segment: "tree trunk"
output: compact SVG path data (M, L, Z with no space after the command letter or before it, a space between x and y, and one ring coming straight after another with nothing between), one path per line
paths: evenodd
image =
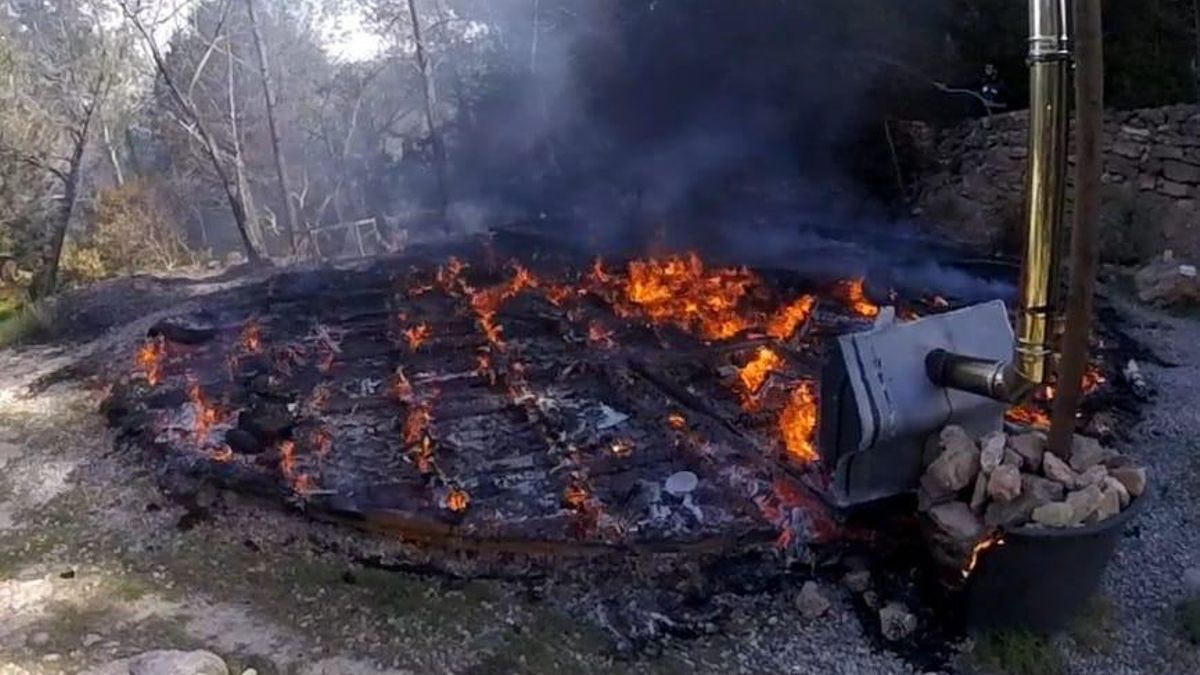
M236 94L234 67L234 57L231 43L226 41L227 70L227 102L231 141L233 148L233 167L237 193L242 203L247 225L249 237L255 246L264 252L269 253L254 204L253 196L247 176L241 136Z
M39 298L53 295L57 288L60 263L65 240L74 211L77 200L78 189L91 118L94 113L89 111L84 121L82 130L76 140L69 162L69 168L63 180L64 192L62 201L59 207L48 253L38 286L35 290L35 296Z
M437 188L438 207L445 231L449 231L447 212L449 204L448 173L446 151L444 140L436 120L436 109L437 103L436 90L425 44L423 40L416 0L407 0L410 16L418 66L423 82L425 116L433 148Z
M193 104L183 96L169 70L156 42L135 14L123 1L121 5L126 16L133 24L149 48L157 70L163 79L173 100L195 126L205 152L221 184L230 208L248 260L252 263L262 262L262 258L250 237L246 210L238 188L222 163L216 141L203 121Z
M297 255L297 232L299 228L297 211L292 198L292 194L281 148L281 143L276 114L276 98L274 85L267 61L263 39L254 8L254 0L245 0L257 54L261 83L263 88L270 135L278 183L285 209L285 224L292 254Z
M1070 286L1062 348L1049 442L1051 449L1062 458L1069 458L1076 424L1076 415L1087 363L1093 315L1094 290L1098 255L1098 229L1102 156L1104 78L1101 0L1075 0L1075 24L1077 28L1076 56L1076 148L1074 218L1071 246Z
M114 180L118 186L123 186L125 181L124 174L119 159L116 146L113 143L108 123L102 124L103 137L107 152L108 157L114 172Z

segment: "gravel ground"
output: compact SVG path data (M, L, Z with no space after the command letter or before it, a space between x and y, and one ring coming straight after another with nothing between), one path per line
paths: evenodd
M1149 468L1154 500L1120 543L1117 556L1107 573L1103 591L1114 605L1114 635L1101 638L1099 648L1084 649L1065 639L1063 645L1071 673L1200 673L1200 650L1175 637L1174 608L1184 594L1183 574L1187 569L1200 567L1200 321L1170 316L1127 304L1122 309L1133 325L1131 333L1166 361L1180 365L1171 369L1140 363L1144 374L1158 392L1155 403L1147 408L1127 450Z
M686 640L666 639L632 661L616 659L599 623L570 603L582 590L567 583L546 583L534 591L528 585L495 581L462 581L364 569L312 543L314 532L361 546L365 535L335 529L232 496L214 506L214 517L182 530L178 525L184 508L165 502L149 470L137 459L112 453L112 440L97 411L99 383L69 378L25 397L26 386L84 353L103 353L104 342L131 340L153 317L144 317L90 345L0 351L0 674L76 672L153 648L209 649L227 659L235 673L252 666L260 673L548 673L568 669L580 673L918 673L923 671L865 635L845 590L827 582L821 588L834 605L826 617L806 622L795 607L792 591L727 599L731 618L714 634ZM1139 325L1135 334L1180 368L1142 367L1159 394L1128 450L1152 467L1157 501L1125 539L1105 583L1106 610L1086 635L1076 632L1055 641L1070 673L1200 673L1200 653L1173 636L1172 616L1187 568L1200 566L1200 508L1200 458L1192 445L1200 438L1200 413L1193 383L1200 382L1200 323L1130 308Z

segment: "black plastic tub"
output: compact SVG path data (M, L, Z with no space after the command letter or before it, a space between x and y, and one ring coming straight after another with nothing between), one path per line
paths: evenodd
M1101 523L1072 529L1059 529L1024 527L1007 532L1002 546L994 547L983 555L966 589L966 616L968 629L978 632L997 630L1027 630L1042 634L1051 634L1065 629L1087 604L1099 587L1104 572L1124 532L1147 506L1150 497L1148 492L1133 501L1122 513Z

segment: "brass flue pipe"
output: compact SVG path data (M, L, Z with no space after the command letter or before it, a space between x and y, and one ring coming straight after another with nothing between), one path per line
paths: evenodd
M1059 277L1064 239L1064 221L1069 124L1071 49L1071 30L1067 0L1029 0L1029 58L1030 78L1029 163L1025 220L1026 229L1014 352L1010 361L994 361L937 350L926 356L927 374L935 384L1015 403L1046 382L1053 368L1055 342L1061 326L1062 291Z

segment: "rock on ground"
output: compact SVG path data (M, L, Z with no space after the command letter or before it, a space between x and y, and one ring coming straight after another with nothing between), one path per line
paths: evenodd
M215 654L205 651L194 651L163 650L147 652L133 657L111 662L88 672L84 675L229 675L229 671L223 660Z
M811 620L821 617L830 609L831 603L821 592L817 583L813 581L808 581L803 586L796 598L796 607L806 619Z
M886 640L896 642L908 638L916 630L918 623L917 617L910 612L907 607L899 603L890 603L884 607L879 612L881 631Z

